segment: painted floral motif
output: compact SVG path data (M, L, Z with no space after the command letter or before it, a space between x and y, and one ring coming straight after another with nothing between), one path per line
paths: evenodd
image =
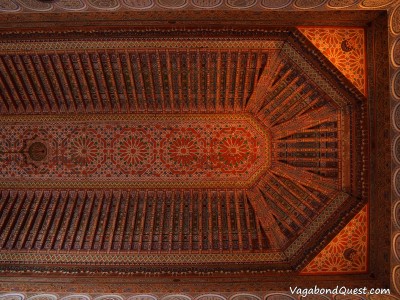
M185 137L181 137L171 143L170 152L171 159L177 164L183 166L187 166L192 164L198 160L198 151L197 142L193 139Z
M72 133L61 142L67 147L60 149L63 157L61 160L56 161L52 161L49 167L56 166L59 171L62 167L61 163L64 163L65 172L77 175L79 173L85 176L95 173L97 169L101 167L101 165L104 161L104 153L102 150L105 142L98 138L95 131L93 129L89 130L83 129ZM61 159L60 155L55 158ZM63 173L58 173L60 177Z
M300 27L299 29L324 55L366 96L366 60L365 43L364 28L340 28L318 27L309 28L307 27Z
M219 158L222 163L233 166L237 166L242 163L246 160L250 153L249 144L248 146L248 141L241 137L230 136L232 137L226 137L220 142L219 147Z
M74 139L71 142L70 152L71 156L73 162L79 164L89 164L96 160L97 155L99 154L98 147L98 143L94 137L88 136L79 136Z
M147 148L148 150L148 148L144 142L143 139L140 139L131 137L129 138L125 138L121 141L120 146L120 150L119 148L120 155L124 161L130 165L130 166L142 164L148 153Z
M160 142L161 152L161 158L166 167L174 174L192 174L197 170L201 169L205 170L207 168L204 163L204 151L201 155L201 148L204 148L205 142L201 135L193 128L175 128L165 135L165 138Z
M261 151L255 139L251 136L242 128L224 128L215 140L213 140L211 147L211 154L212 152L211 160L214 166L222 169L226 173L234 173L241 172L246 173L248 166L253 164L256 159L255 153L257 153Z
M368 233L368 204L341 230L341 232L302 270L302 274L328 273L359 273L367 271L367 247L368 243L367 239Z
M143 128L125 128L121 133L114 136L115 138L112 143L111 155L112 163L124 173L127 174L143 174L153 161L154 153L154 141L150 139Z

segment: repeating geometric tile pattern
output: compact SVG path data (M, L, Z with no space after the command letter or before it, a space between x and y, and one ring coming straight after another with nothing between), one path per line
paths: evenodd
M218 114L207 118L187 115L180 118L159 118L152 116L145 120L140 119L127 121L85 121L75 122L70 118L68 122L34 123L15 123L3 124L0 130L0 177L4 180L26 179L58 181L63 180L111 180L141 182L160 181L173 183L178 177L180 181L194 182L211 181L245 181L268 164L267 154L268 144L267 136L258 130L244 117L218 119ZM43 148L51 157L44 162L38 151Z
M368 205L366 205L340 232L303 270L301 274L330 273L352 273L365 272L367 268L368 228Z
M365 34L363 28L345 28L323 27L301 27L297 28L336 66L365 96L366 94L366 69Z

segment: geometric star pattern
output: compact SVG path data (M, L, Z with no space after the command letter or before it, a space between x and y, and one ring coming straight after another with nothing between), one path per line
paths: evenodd
M368 226L368 205L365 205L361 211L351 220L329 244L300 272L303 274L317 274L348 273L367 272Z
M131 181L130 186L141 183L162 182L170 186L177 182L191 186L203 186L205 182L214 182L214 186L226 181L245 182L251 176L259 174L269 164L265 159L270 148L265 135L253 119L239 116L226 118L222 115L215 114L210 116L176 115L172 117L156 117L149 115L133 116L119 122L109 117L100 121L83 118L78 122L71 118L65 118L61 123L54 120L43 125L36 123L20 123L4 124L0 129L0 177L5 181L19 178L23 180L32 179L52 181L74 180L80 178L89 181L107 178L107 181ZM42 161L48 156L47 162Z
M365 95L367 94L366 75L366 62L365 39L365 33L363 28L345 28L323 27L299 27L298 29L321 51L323 55L327 57L342 73L345 76Z

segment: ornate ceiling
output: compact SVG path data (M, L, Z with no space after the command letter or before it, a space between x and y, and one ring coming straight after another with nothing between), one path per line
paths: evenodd
M319 48L323 55L296 29L266 29L262 26L243 31L243 25L226 29L215 29L213 25L184 28L175 25L155 28L148 29L120 27L111 29L89 27L83 30L4 30L0 45L0 183L1 189L0 248L2 274L39 274L46 282L48 273L67 274L67 279L88 274L118 279L117 273L132 276L153 275L177 275L194 289L189 276L222 276L218 286L224 290L233 285L228 278L245 282L244 273L271 275L284 272L292 279L307 284L306 274L317 274L326 264L324 253L335 246L329 242L337 235L342 241L379 215L377 207L386 187L371 180L371 174L384 174L375 165L386 158L370 159L376 141L384 140L376 134L376 126L382 121L374 93L368 93L368 87L377 84L362 76L367 67L359 62L351 67L347 63L355 38L342 39L339 44L347 59L334 53L334 48L323 49L305 27L300 30ZM346 265L340 269L351 271L350 260L362 264L356 270L376 269L374 238L379 229L371 231L372 248L367 250L369 257L354 255L354 247L341 248L348 256ZM65 2L51 4L19 1L8 2L20 7L18 13L6 15L8 19L17 18L37 5L51 6L48 14L53 21ZM97 4L77 1L70 4L85 5L84 12L100 9ZM270 3L257 3L252 9L266 8ZM160 1L150 5L157 11L164 4ZM129 4L124 3L115 10L129 10ZM371 203L371 218L364 203ZM352 280L367 282L361 275ZM219 7L237 5L228 1ZM12 9L0 3L1 10ZM300 0L290 6L301 7ZM377 108L377 116L370 115Z
M2 260L13 266L17 260L24 264L38 263L94 263L104 268L101 263L128 264L132 270L157 263L156 272L171 272L171 263L177 272L187 272L201 262L215 264L211 271L226 269L225 262L242 262L241 270L299 269L328 241L326 237L338 231L344 219L349 219L360 206L368 201L365 169L368 161L365 97L295 30L286 31L194 30L188 31L170 30L96 33L105 36L94 41L84 34L70 41L47 35L47 42L36 46L28 40L7 38L1 45L4 53L1 57L1 167L2 187L20 190L2 191ZM35 54L26 54L28 47L34 47ZM162 267L168 262L168 271Z

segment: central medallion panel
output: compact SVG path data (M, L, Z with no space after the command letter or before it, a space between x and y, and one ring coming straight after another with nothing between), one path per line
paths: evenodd
M111 184L123 187L157 188L198 187L250 187L270 164L270 142L269 135L262 126L249 115L225 114L199 115L180 114L168 115L139 115L109 115L71 116L32 116L25 119L3 122L0 131L0 156L2 185L16 185L46 187L106 187Z

